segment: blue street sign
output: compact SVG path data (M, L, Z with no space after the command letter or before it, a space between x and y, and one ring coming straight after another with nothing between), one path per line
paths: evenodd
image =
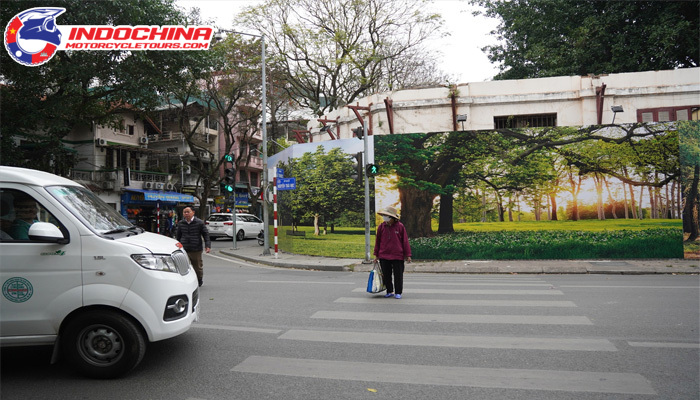
M276 168L276 177L279 179L283 179L284 177L284 170L280 168Z
M277 181L277 189L280 190L292 190L296 189L296 182L295 178L278 178Z

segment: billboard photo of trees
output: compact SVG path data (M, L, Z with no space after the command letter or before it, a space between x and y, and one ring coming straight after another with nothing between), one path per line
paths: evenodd
M692 180L681 173L679 146L679 129L675 124L633 124L620 126L565 127L424 133L375 136L375 159L380 175L375 180L376 207L393 206L400 210L401 219L408 231L415 259L614 259L637 258L683 258L683 214L689 228L697 224L697 193L692 194ZM686 131L697 135L697 124L691 123Z

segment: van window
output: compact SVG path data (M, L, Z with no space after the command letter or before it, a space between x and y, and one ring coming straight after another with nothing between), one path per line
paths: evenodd
M31 241L28 235L29 228L35 222L48 222L57 226L67 236L67 231L63 225L38 201L34 197L27 193L19 190L11 189L0 189L0 241Z
M46 188L48 192L87 226L99 234L108 234L122 232L135 227L113 208L97 197L94 193L83 187L65 186L51 186Z

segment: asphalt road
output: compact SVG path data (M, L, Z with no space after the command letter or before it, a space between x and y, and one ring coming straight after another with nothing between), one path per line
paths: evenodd
M2 349L0 391L2 399L352 399L675 399L698 399L700 386L699 277L694 275L660 275L638 276L612 275L489 275L407 274L403 300L389 299L365 293L367 273L309 271L256 266L209 254L205 259L205 276L201 294L202 319L189 332L173 339L151 344L143 362L124 379L103 381L83 379L62 364L49 365L50 348ZM230 242L216 241L214 247L230 246ZM238 244L258 246L253 239Z

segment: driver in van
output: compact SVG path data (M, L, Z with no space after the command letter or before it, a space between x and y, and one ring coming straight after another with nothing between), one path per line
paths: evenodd
M37 221L36 217L39 210L35 200L30 196L23 193L18 193L14 198L13 204L14 204L15 219L10 229L9 235L18 240L29 240L28 232L31 225Z

